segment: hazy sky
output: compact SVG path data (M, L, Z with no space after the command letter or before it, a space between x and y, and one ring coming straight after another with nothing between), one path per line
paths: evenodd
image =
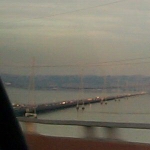
M32 59L34 56L36 65L42 65L55 66L57 67L39 68L36 70L38 74L77 74L81 73L86 74L96 74L100 75L105 74L112 75L119 74L137 74L150 75L150 63L146 63L134 64L138 62L150 62L150 59L140 59L132 61L124 61L119 65L111 61L125 60L137 58L145 58L150 57L150 0L124 0L117 2L113 0L39 0L0 0L0 57L1 73L12 73L19 74L26 73L30 70L26 68L8 67L4 67L4 65L31 65ZM78 67L74 67L70 66L66 67L61 67L65 65L78 65ZM107 62L111 62L108 64L104 64L101 62ZM84 64L88 64L87 66L81 67ZM109 4L114 1L116 3ZM120 65L123 63L127 65Z

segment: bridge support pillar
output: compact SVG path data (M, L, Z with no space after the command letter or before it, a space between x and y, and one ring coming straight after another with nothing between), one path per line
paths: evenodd
M117 128L108 128L107 126L106 131L106 137L109 139L118 139L118 132L117 134L118 130Z
M28 122L24 122L23 125L23 129L26 133L33 132L31 133L36 133L36 125L34 123Z
M96 138L96 132L94 127L89 126L85 126L84 129L84 137L87 138Z

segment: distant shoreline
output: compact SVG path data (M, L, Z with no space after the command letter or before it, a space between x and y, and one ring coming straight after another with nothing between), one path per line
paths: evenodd
M80 77L75 75L73 76L50 76L44 75L46 76L35 76L35 81L34 88L37 90L82 90L80 89L89 90L122 90L124 91L128 89L128 90L139 91L137 90L142 91L143 88L150 89L150 77L144 76L105 76L107 77L101 76L93 76L95 75L88 76L84 76L82 79L82 85L81 83L81 79ZM19 88L25 89L29 89L30 80L29 76L14 75L6 74L2 74L1 76L3 81L5 84L5 86Z

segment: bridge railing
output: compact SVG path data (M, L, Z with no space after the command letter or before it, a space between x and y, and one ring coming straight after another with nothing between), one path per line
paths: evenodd
M87 121L69 120L50 120L40 119L32 118L22 117L18 117L18 121L24 124L24 129L22 129L26 132L36 132L35 128L34 127L35 124L50 125L57 125L74 126L80 126L84 128L84 137L87 138L98 138L96 134L95 129L97 127L101 127L105 129L107 134L106 137L106 138L113 139L119 139L118 135L117 134L117 129L123 128L124 129L126 128L131 129L150 129L150 124L142 123L130 123L112 122L103 122L91 121Z

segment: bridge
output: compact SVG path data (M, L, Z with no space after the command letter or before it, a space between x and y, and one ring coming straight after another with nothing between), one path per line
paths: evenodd
M106 122L90 121L86 121L70 120L52 120L40 119L24 117L17 117L18 121L26 123L36 123L40 124L55 125L67 125L76 126L93 127L97 127L114 128L124 128L141 129L150 129L150 124L142 123L125 123L119 122L121 123L117 122Z
M90 149L97 150L103 149L106 150L121 150L119 149L126 150L134 150L132 149L141 150L149 150L150 148L150 144L142 143L129 142L121 140L117 134L117 129L121 128L138 129L150 129L150 124L140 123L132 123L112 122L107 122L87 121L67 120L50 120L22 117L17 117L18 121L24 124L24 129L27 141L29 145L32 150L40 150L41 148L46 150L50 148L53 150L61 149L63 150L67 149L70 150L81 149L92 150ZM35 128L34 128L36 124L50 125L54 125L77 126L81 126L85 135L84 138L79 138L65 137L67 138L61 137L56 137L37 134ZM106 138L100 138L95 135L95 128L97 127L101 127L105 129L107 134Z
M62 101L53 103L49 103L34 105L35 106L31 105L19 105L13 106L15 113L17 117L21 116L25 116L26 111L28 108L30 113L34 113L34 110L37 114L42 113L49 112L72 107L76 107L78 111L79 107L79 105L82 105L82 109L84 109L84 105L95 103L99 103L98 102L102 104L105 103L106 105L108 100L109 101L120 99L127 98L131 97L136 96L147 94L146 92L140 92L138 93L130 94L126 94L114 96L103 97L99 97L84 99L76 100Z

